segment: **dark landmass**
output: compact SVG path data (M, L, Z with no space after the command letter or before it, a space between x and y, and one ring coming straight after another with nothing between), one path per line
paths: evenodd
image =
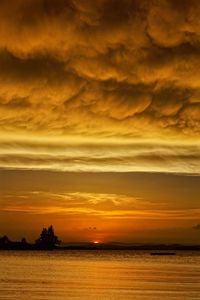
M0 250L30 250L34 251L47 250L58 250L56 251L63 250L132 250L137 251L135 250L142 251L148 250L151 251L178 251L182 250L187 251L185 250L192 251L200 251L200 245L192 245L170 244L142 244L138 245L130 244L105 243L105 244L83 243L78 243L76 244L70 243L63 246L61 245L46 245L26 243L17 241L10 241L5 244L0 243Z
M170 244L132 244L110 243L102 244L84 243L80 245L77 244L75 245L72 244L57 248L58 249L62 249L66 250L70 249L79 250L93 250L91 249L100 250L134 250L134 251L138 250L142 251L147 250L152 251L150 250L165 251L172 251L185 250L196 251L200 251L200 245L190 245Z
M61 242L58 238L54 233L53 225L52 225L47 228L43 228L40 235L38 239L36 239L35 243L28 243L25 237L20 240L22 241L12 241L6 236L0 237L0 250L30 250L34 251L47 250L103 250L132 250L137 251L135 250L143 251L147 250L148 251L178 251L182 250L187 251L200 251L200 245L192 245L170 244L133 244L113 242L111 243L73 243L61 244Z

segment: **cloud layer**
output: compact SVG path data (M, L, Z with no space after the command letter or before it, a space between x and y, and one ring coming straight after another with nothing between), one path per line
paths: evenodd
M158 208L157 202L150 201L135 197L126 195L114 194L88 193L73 192L69 193L50 193L38 191L16 194L3 194L1 202L1 210L4 212L15 212L28 214L45 215L47 214L72 216L97 217L103 219L122 219L129 220L127 219L136 220L134 219L155 220L195 220L199 217L200 210L196 208L190 209L169 209L167 203L160 203Z
M200 146L192 144L167 143L147 142L135 141L131 143L115 142L106 143L105 140L97 142L93 140L76 143L78 141L64 142L62 138L55 141L40 139L19 140L11 141L7 138L2 141L0 151L0 164L1 168L6 169L43 170L87 172L129 172L133 171L150 172L170 172L190 174L200 174Z
M115 0L60 0L56 1L44 0L2 0L0 4L0 120L1 136L11 134L21 140L21 136L40 135L48 136L56 145L55 136L62 136L64 142L70 137L85 138L92 137L94 141L113 138L134 143L135 139L155 139L160 143L164 136L169 142L176 137L184 149L180 151L176 149L159 152L159 148L146 154L141 145L141 152L133 155L131 150L123 157L120 149L117 161L106 145L103 150L108 152L104 155L86 151L72 158L66 154L62 157L55 152L51 158L46 151L44 157L40 151L28 155L26 151L7 155L2 154L0 161L2 167L14 168L35 167L58 169L62 165L63 169L78 170L107 170L124 170L128 171L139 170L163 171L184 172L200 173L198 151L200 128L200 39L200 4L198 0L152 0L148 1L130 0L119 1ZM156 160L159 164L153 169L149 165L150 160L153 165ZM185 146L192 138L193 146ZM89 168L90 163L95 166Z

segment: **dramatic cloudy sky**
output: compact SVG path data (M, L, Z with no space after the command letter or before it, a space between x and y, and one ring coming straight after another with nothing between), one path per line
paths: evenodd
M7 233L15 238L24 233L33 239L42 225L53 223L64 240L98 240L155 241L161 240L193 242L199 240L200 206L198 202L200 198L200 21L200 0L9 0L0 0L0 193L0 234Z

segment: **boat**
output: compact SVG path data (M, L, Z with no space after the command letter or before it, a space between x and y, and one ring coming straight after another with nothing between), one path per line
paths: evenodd
M172 255L176 255L176 253L174 252L152 252L151 255L159 255L157 256L162 255L166 255L167 256Z

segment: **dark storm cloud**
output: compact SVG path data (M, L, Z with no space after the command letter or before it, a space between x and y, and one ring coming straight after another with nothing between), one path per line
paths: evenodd
M117 134L125 135L131 132L126 128L132 124L135 128L133 135L139 132L144 127L147 132L153 129L161 133L166 127L171 132L177 132L191 135L200 133L199 114L200 109L199 86L200 77L199 70L199 39L200 35L198 14L200 6L198 1L145 1L127 0L123 1L111 0L86 1L74 0L50 1L44 0L0 1L0 74L1 80L0 89L2 97L1 109L11 108L17 100L27 98L32 105L39 103L39 107L30 108L32 118L27 118L28 110L20 117L20 112L10 112L6 120L7 127L24 128L23 119L30 123L28 127L33 129L54 130L58 127L60 131L66 132L66 127L78 132L84 131L84 124L80 125L79 119L85 120L85 124L91 127L96 125L95 132L107 132L116 130ZM38 110L48 112L47 122L38 117ZM74 108L78 108L71 116L71 120L65 120ZM106 128L100 128L101 119ZM48 121L53 125L48 129ZM114 120L121 120L120 125Z

